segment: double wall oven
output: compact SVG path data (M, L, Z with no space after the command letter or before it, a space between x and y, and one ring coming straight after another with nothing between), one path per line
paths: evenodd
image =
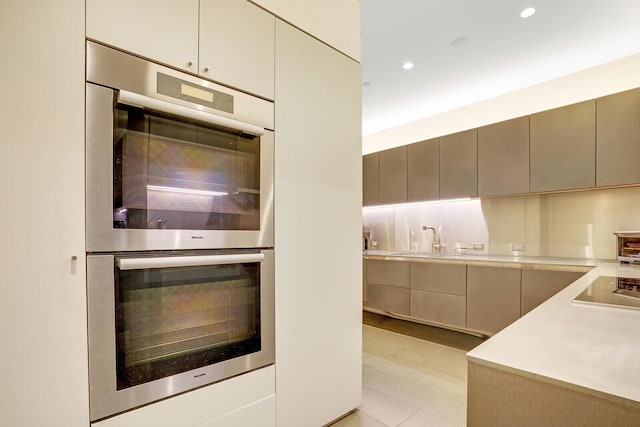
M273 103L148 61L89 41L87 47L86 120L86 222L90 403L92 422L189 390L274 363L273 172L274 139L273 124Z

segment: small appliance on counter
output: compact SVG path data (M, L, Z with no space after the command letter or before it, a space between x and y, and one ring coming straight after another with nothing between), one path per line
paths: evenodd
M640 231L618 231L613 233L617 236L617 259L622 263L640 263Z

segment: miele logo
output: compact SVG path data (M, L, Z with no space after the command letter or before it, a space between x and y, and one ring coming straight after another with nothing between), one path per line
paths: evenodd
M206 373L201 373L193 376L195 377L193 378L197 378L201 377L206 376Z
M193 236L192 234L191 238L194 239L204 239L204 236Z

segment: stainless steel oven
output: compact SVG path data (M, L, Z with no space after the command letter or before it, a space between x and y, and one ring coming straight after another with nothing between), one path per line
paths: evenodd
M92 42L87 42L86 127L86 180L87 252L100 252L189 249L273 247L273 203L274 103L148 61Z
M87 256L90 390L90 417L94 421L173 395L274 363L274 283L273 250L220 250L216 251L171 252L167 251L138 253L92 254Z

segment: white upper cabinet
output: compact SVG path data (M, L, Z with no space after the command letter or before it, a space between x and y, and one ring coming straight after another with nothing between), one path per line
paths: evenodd
M200 40L199 73L203 76L270 99L274 99L275 25L275 17L267 12L246 1L232 0L200 0Z
M300 29L359 62L361 57L360 50L360 0L324 0L320 1L280 0L254 0L252 2L261 6L283 20Z
M241 0L138 0L134 1L118 0L87 0L87 37L141 56L268 99L274 99L275 17L251 3Z
M198 72L198 0L108 0L86 0L86 33L87 37L186 71Z

